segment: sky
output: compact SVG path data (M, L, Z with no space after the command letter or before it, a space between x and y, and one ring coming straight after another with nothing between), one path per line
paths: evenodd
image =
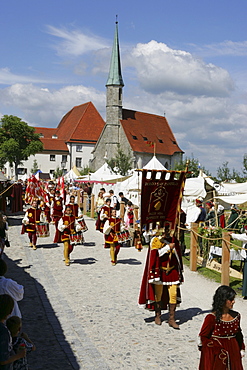
M123 107L166 117L180 147L185 153L185 157L193 157L213 175L217 175L217 169L226 161L230 169L242 172L243 164L243 157L247 152L247 0L156 0L152 2L145 0L104 0L42 0L8 0L0 4L1 19L0 24L0 115L16 115L31 126L57 127L64 114L77 105L92 101L105 120L106 91L105 86L107 80L117 14L123 80L125 85L123 92Z

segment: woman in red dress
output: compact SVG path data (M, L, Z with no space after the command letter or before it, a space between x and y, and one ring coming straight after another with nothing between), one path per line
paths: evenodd
M212 313L207 315L202 326L199 336L200 337L199 350L201 350L201 355L199 367L199 370L243 370L242 361L244 354L245 345L244 345L242 332L240 326L240 314L237 312L232 310L236 293L231 287L223 285L217 289L213 298Z

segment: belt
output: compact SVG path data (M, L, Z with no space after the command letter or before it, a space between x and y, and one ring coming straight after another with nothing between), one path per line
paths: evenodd
M170 271L176 266L166 267L162 267L161 265L161 269L165 271Z
M235 338L236 336L235 335L231 336L220 336L212 335L212 338L216 338L227 339Z

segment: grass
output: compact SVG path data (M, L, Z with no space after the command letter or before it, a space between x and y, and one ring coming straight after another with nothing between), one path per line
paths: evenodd
M219 272L205 268L207 267L198 266L197 268L197 272L206 278L221 284L221 275ZM230 277L229 281L229 285L235 290L238 295L241 295L242 285L242 279L238 279L233 277ZM240 261L233 261L232 265L231 267L239 271L240 271ZM183 264L189 267L190 265L190 261L189 256L183 256Z

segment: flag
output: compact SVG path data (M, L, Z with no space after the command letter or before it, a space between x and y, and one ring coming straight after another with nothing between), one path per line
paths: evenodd
M141 205L141 222L142 228L145 224L148 230L152 223L152 228L156 228L157 222L161 228L166 224L169 224L171 230L175 231L178 220L178 215L179 215L183 189L187 172L185 171L179 172L170 171L142 170L142 182ZM151 172L150 178L147 178L147 174ZM158 172L162 175L157 176Z

